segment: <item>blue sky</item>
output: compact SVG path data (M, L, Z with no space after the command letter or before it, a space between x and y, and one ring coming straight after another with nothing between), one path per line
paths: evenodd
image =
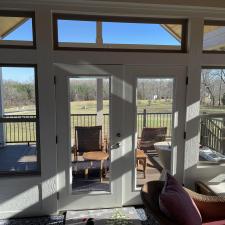
M5 37L3 40L12 40L27 41L31 41L33 40L32 33L32 20L30 19L28 19L25 23L20 26L15 30Z
M3 81L8 80L16 81L18 82L27 83L34 82L34 68L30 68L12 67L2 67L2 77Z
M148 24L109 22L103 22L102 29L103 41L104 43L123 44L141 44L174 45L181 45L177 40L158 24ZM80 21L58 20L58 31L59 41L63 42L94 43L96 42L96 22L92 21ZM10 68L4 67L2 70L4 80L12 80L22 82L28 82L34 80L34 70L31 68ZM15 40L32 41L32 22L30 18L23 24L14 31L4 38L4 40Z
M163 28L157 24L148 24L132 23L110 22L103 22L102 29L103 43L126 44L147 44L170 45L180 45L180 43L171 35ZM58 20L58 34L60 42L68 42L91 43L96 43L96 22L92 21L78 21L62 20Z

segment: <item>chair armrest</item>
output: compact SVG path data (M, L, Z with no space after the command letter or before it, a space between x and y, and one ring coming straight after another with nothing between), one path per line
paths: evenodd
M73 153L77 150L77 146L75 145L74 144L71 148L71 150Z
M108 152L108 140L109 139L105 138L103 140L102 150L106 152Z
M195 182L195 191L198 193L203 195L216 196L217 194L212 191L208 186L208 185L203 182L199 181Z
M71 151L74 155L74 159L76 162L77 158L77 147L78 146L74 145L71 147Z
M193 200L198 208L201 214L203 222L205 222L219 220L225 219L225 197L223 196L211 196L199 194L190 190L186 188L185 189L189 195Z
M140 147L141 138L137 138L137 149L141 148Z

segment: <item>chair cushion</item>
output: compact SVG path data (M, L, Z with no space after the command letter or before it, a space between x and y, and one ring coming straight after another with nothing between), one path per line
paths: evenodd
M165 183L161 193L159 197L159 206L161 211L168 217L174 221L178 224L187 225L201 225L202 223L202 219L200 214L195 204L188 194L183 188L176 180L174 177L167 173Z
M219 220L221 221L216 221L204 223L201 225L225 225L225 220Z

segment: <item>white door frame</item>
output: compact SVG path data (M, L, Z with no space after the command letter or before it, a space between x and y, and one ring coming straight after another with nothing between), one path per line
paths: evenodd
M174 90L173 111L173 120L174 128L172 132L173 138L173 146L171 171L181 183L183 183L184 163L184 149L185 145L184 138L186 114L186 67L182 66L142 65L129 65L125 67L125 74L124 78L125 88L125 99L129 100L130 104L126 104L124 111L125 116L124 119L124 124L123 129L123 133L126 138L124 141L124 146L127 146L123 150L124 155L126 156L126 160L124 160L124 167L129 168L125 176L123 176L123 205L133 205L142 203L140 196L140 189L136 189L136 176L135 169L136 165L135 156L135 151L134 151L136 144L135 145L136 121L136 84L137 78L174 78L173 92Z
M55 64L54 70L56 77L56 127L58 140L57 149L57 166L58 174L57 178L58 188L58 210L68 210L101 208L118 207L122 206L122 177L120 173L121 157L122 156L121 145L117 148L112 149L111 154L111 170L110 172L111 188L110 192L101 191L88 193L74 194L72 192L72 178L71 155L70 125L69 94L69 78L73 76L109 76L111 79L111 94L110 99L111 103L110 112L110 130L111 146L121 142L122 138L118 133L121 133L122 125L122 115L123 89L122 66L118 65L81 65ZM121 109L119 114L117 109Z

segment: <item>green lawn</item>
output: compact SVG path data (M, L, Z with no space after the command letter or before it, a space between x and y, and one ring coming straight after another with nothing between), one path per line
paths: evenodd
M154 100L150 101L146 100L138 100L137 105L138 108L138 112L143 112L144 108L145 109L150 113L168 112L168 113L172 112L172 102L171 100L165 101L167 100ZM71 102L71 114L95 114L96 112L96 101L92 100L93 101L75 101ZM34 106L24 106L22 107L18 107L6 108L5 111L7 113L19 115L34 115L35 113L34 108L35 110ZM205 106L201 106L200 110L201 112L212 113L225 113L225 106L219 107ZM108 113L109 111L109 101L104 99L103 104L103 113Z

